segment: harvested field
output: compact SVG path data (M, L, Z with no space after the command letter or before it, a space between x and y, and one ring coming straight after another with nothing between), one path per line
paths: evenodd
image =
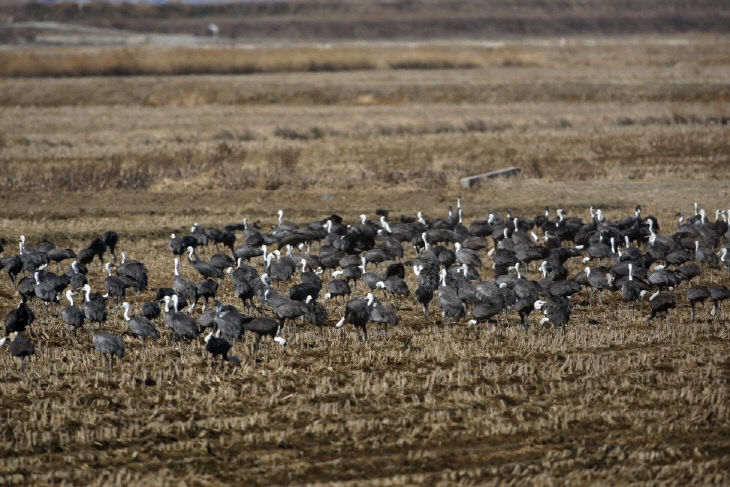
M194 222L219 228L249 218L268 230L282 207L286 219L302 224L338 213L351 225L380 208L391 211L390 221L421 211L429 218L442 218L460 194L467 224L491 211L534 218L548 205L588 220L591 205L613 220L632 213L636 203L659 219L661 236L676 232L677 211L689 216L696 200L714 221L714 210L730 208L729 58L728 38L685 35L682 43L622 39L621 48L596 44L587 55L578 50L520 46L519 54L538 61L533 65L480 65L467 69L395 69L380 64L363 71L231 75L34 78L0 78L0 237L5 238L5 256L16 252L19 234L34 246L45 240L78 251L107 229L120 233L119 249L149 268L149 290L137 296L140 303L173 281L172 256L166 245L171 232L186 234ZM181 353L161 323L161 339L143 348L127 331L120 308L110 306L106 329L122 335L127 352L107 376L101 356L94 350L88 325L69 341L55 305L47 312L36 302L37 319L29 334L37 349L25 377L6 347L0 350L1 408L0 485L129 484L365 485L606 484L647 483L728 485L730 468L728 317L711 320L707 303L692 322L684 283L674 290L678 305L665 320L646 321L650 306L646 299L632 311L617 292L605 293L602 307L587 288L574 296L574 311L565 333L536 325L539 313L531 314L531 329L525 333L514 310L506 314L510 326L484 325L479 331L441 319L435 300L426 319L412 298L399 302L399 326L389 328L384 342L372 326L370 341L359 343L352 325L336 330L344 305L329 301L326 326L296 325L286 333L287 353L274 343L252 355L250 335L232 349L243 363L213 369L201 338ZM522 167L522 175L462 190L459 177L513 165ZM18 305L16 293L5 273L0 274L0 317ZM705 268L691 284L730 285L728 270ZM102 291L105 274L96 260L88 275L94 291ZM223 304L241 305L226 278L218 294ZM483 250L481 279L493 280L492 261ZM576 258L567 265L573 277L585 266ZM180 272L197 280L196 272L186 263ZM532 280L541 278L534 264L525 274ZM417 282L409 267L406 280L413 291ZM417 257L407 245L405 259Z

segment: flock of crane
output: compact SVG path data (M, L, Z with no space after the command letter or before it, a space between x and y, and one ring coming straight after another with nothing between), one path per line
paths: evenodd
M25 373L25 358L36 352L26 333L39 312L64 321L69 336L90 322L94 346L104 357L108 372L115 357L124 356L124 342L118 334L103 330L111 306L122 306L129 333L143 342L159 339L161 321L179 344L202 337L216 367L219 359L239 364L241 359L229 354L233 343L240 341L247 331L256 335L254 351L265 336L286 347L292 322L299 321L317 326L353 324L361 341L367 340L367 324L379 322L384 340L386 327L399 324L399 311L414 299L427 321L432 316L434 299L443 321L471 326L491 321L508 326L510 309L515 312L527 332L533 310L543 313L538 324L566 328L573 308L571 296L587 288L598 293L598 304L603 305L603 292L618 293L632 308L649 294L650 319L669 313L683 294L695 320L695 304L712 301L711 319L720 319L722 302L730 297L727 285L694 285L709 267L728 272L729 210L716 210L713 220L696 204L691 218L680 216L675 232L660 236L658 221L652 216L643 217L639 205L633 213L613 222L591 207L589 220L567 216L561 208L552 216L548 210L532 219L494 212L465 226L460 199L444 218L428 220L422 213L389 221L387 211L379 210L375 221L362 214L358 224L345 224L338 214L303 226L284 220L282 210L268 233L257 224L227 225L224 229L202 228L197 222L186 236L171 235L168 246L175 263L170 287L157 289L155 299L143 303L134 317L127 295L148 290L148 271L143 261L129 260L123 251L118 265L116 252L118 233L109 230L77 253L46 242L30 247L21 235L18 255L7 254L0 242L0 266L9 276L21 302L5 316L5 337L0 340L0 347L10 340L9 352L20 360ZM223 281L228 280L242 308L220 304ZM97 257L105 272L104 282L90 282L88 270ZM581 259L583 270L571 276L565 263ZM189 262L195 280L180 274L181 260ZM199 256L212 247L228 249L204 260ZM64 273L51 272L49 265L70 262ZM523 275L531 266L540 279L532 280ZM409 271L415 275L416 289L406 283ZM236 232L242 232L243 243L237 247ZM108 251L112 262L103 262ZM74 297L82 295L78 307Z

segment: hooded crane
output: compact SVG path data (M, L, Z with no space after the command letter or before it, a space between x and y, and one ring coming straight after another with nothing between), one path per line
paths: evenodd
M161 309L159 303L156 301L149 301L142 304L141 310L141 315L150 320L153 320L159 317L161 313Z
M26 239L24 235L21 234L19 244L19 257L22 263L22 266L25 271L29 273L33 273L40 269L43 265L47 265L49 261L47 253L38 249L26 248L25 245Z
M304 303L292 300L282 297L281 301L277 302L272 302L273 310L280 319L280 323L283 328L287 319L291 320L303 316L310 317L311 311L308 305L312 299L311 295L307 297Z
M154 325L150 320L143 316L138 316L130 317L129 313L131 308L131 304L125 301L121 304L124 309L124 318L133 334L142 341L142 348L145 349L145 340L149 338L150 339L157 340L159 337L158 333Z
M104 286L107 292L107 293L104 297L110 298L115 298L119 305L126 296L126 290L131 284L126 278L112 275L111 268L112 263L107 262L104 266L108 274L104 282Z
M543 325L548 322L552 323L553 325L562 327L563 333L565 333L567 323L570 319L572 308L572 302L570 298L553 298L547 302L538 300L534 304L534 308L537 310L543 310L545 317L540 320L540 325Z
M272 318L264 317L257 317L243 325L245 331L249 331L256 334L256 339L254 345L254 351L258 350L261 339L266 336L271 336L275 343L280 343L284 347L286 347L286 340L280 335L281 329L281 324Z
M336 328L342 328L346 322L355 325L359 339L361 330L363 335L362 341L367 341L367 324L370 318L367 298L356 298L349 301L346 306L343 318L336 324Z
M454 243L455 251L456 261L461 264L465 264L472 268L478 268L482 267L482 262L478 252L467 248L463 248L459 242Z
M106 321L107 317L107 313L103 298L91 300L91 287L87 284L82 288L85 294L85 300L82 309L87 320L92 323L102 323Z
M238 257L238 265L236 269L229 268L228 271L232 280L236 296L241 300L246 309L249 309L253 302L253 298L255 295L255 291L253 282L258 280L259 278L257 271L252 266L242 266L242 259Z
M19 256L9 256L0 258L0 267L6 272L7 272L12 282L13 288L16 289L17 287L17 276L23 269L23 263Z
M622 300L627 303L634 303L644 296L648 291L648 286L642 284L638 281L633 279L633 264L628 262L628 267L629 271L628 276L621 284L621 290Z
M21 298L21 301L17 307L17 308L9 312L5 319L5 338L0 340L0 348L4 343L9 335L14 332L22 333L27 327L31 325L35 318L35 314L32 309L26 306L25 302L25 298Z
M438 289L439 293L438 304L442 311L442 317L457 321L465 316L465 308L464 304L460 299L456 288L447 285L446 280L447 272L445 268L440 271L441 283Z
M114 262L116 262L117 258L115 251L119 239L119 235L114 231L107 231L101 237L103 242L104 242L112 256Z
M224 338L220 338L220 329L212 331L204 338L206 350L213 355L213 371L217 368L219 357L224 361L226 361L240 365L241 362L239 358L235 356L229 356L228 354L231 348L231 344Z
M223 311L222 303L217 302L215 315L213 319L213 328L218 330L217 336L221 336L229 342L236 342L241 340L244 332L243 326L246 321L251 320L242 315L234 308Z
M69 277L69 284L72 290L77 291L81 290L85 284L89 284L86 275L87 269L81 269L79 262L75 260L65 274Z
M505 308L502 296L498 293L495 293L478 302L477 303L472 310L472 319L467 322L468 326L472 327L477 324L485 322L503 312Z
M104 357L107 370L108 375L113 365L113 357L116 356L120 358L124 357L124 345L122 340L118 335L105 331L99 331L94 336L93 343L97 351L101 353Z
M599 296L599 304L603 305L603 290L609 290L613 288L613 282L614 278L612 274L611 274L603 268L595 268L585 267L586 278L588 285L594 289L598 290Z
M196 284L196 293L198 297L204 298L203 312L207 309L209 299L215 299L219 286L218 282L214 281L210 279L206 279Z
M383 305L380 301L376 299L372 293L368 293L367 297L369 318L373 322L383 324L382 328L383 340L385 340L387 325L394 326L398 324L398 318L396 312L392 309Z
M15 337L11 342L9 348L11 355L20 359L21 363L21 369L24 375L26 374L25 361L26 358L34 354L36 349L34 344L21 336L19 332L15 332ZM0 342L0 348L3 346L6 339L4 337Z
M351 289L347 281L339 279L334 279L329 282L327 286L328 292L323 299L336 299L339 297L345 297L351 295Z
M695 318L695 307L697 303L704 303L710 296L710 292L707 286L694 286L687 289L687 298L690 304L691 310L691 318L694 322Z
M651 310L651 315L647 318L647 322L653 319L657 314L663 314L665 321L668 317L668 313L670 309L674 308L676 303L673 295L669 293L664 293L657 291L649 299Z
M197 272L205 279L211 278L222 279L224 275L222 270L212 265L208 262L199 259L199 257L195 254L194 247L190 246L187 249L189 256L189 260Z
M70 334L71 330L73 330L74 336L77 332L78 328L82 328L85 318L84 312L80 307L75 306L73 298L74 294L72 290L67 290L65 295L67 300L69 301L69 306L64 307L61 312L61 315L66 325L67 334Z
M58 294L55 283L49 280L40 280L40 274L37 270L34 274L35 282L36 282L34 290L35 296L46 304L57 303L58 301Z
M175 294L184 302L191 302L189 313L193 310L197 301L197 288L194 282L189 278L179 274L179 266L180 262L177 256L174 260L174 277L172 287Z
M134 300L136 303L136 291L144 292L147 288L148 282L148 272L144 264L138 261L128 260L126 258L126 253L122 251L122 262L116 269L117 275L126 279L128 283L128 287L132 287Z
M165 318L168 325L172 330L177 340L180 341L184 339L189 341L195 339L199 336L200 331L192 317L182 312L176 311L178 303L178 297L175 293L172 297L165 297ZM173 303L173 309L169 310L169 303Z

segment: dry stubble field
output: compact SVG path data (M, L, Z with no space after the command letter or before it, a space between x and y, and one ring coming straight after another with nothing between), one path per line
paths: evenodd
M23 233L33 245L45 239L78 250L103 231L114 228L121 236L120 250L148 264L151 289L171 284L172 258L165 245L170 232L186 230L194 221L218 227L248 218L270 226L279 207L291 221L306 222L339 213L349 222L384 207L396 217L422 210L430 217L442 217L458 195L463 195L466 221L483 217L488 209L534 217L546 204L586 218L588 206L603 208L608 218L619 218L639 203L660 219L663 235L674 231L676 211L689 212L695 200L709 210L730 207L729 46L726 36L688 37L570 40L566 46L537 43L516 48L529 63L496 63L465 69L424 70L380 68L363 71L255 74L242 76L170 76L0 79L0 232L10 253ZM387 341L357 342L351 327L344 342L333 327L343 306L330 303L331 323L323 329L300 328L290 333L288 355L275 347L252 358L249 338L234 347L244 364L215 372L199 343L180 360L167 334L142 357L140 343L125 335L126 355L108 379L86 332L69 344L56 310L40 315L31 334L39 350L24 378L7 350L0 352L1 381L0 484L219 484L519 484L654 483L727 485L730 460L728 329L726 321L691 323L683 287L670 320L645 324L646 302L634 315L613 295L602 308L580 293L566 335L535 327L526 334L517 327L468 333L464 322L449 328L435 316L425 321L410 301L400 311L401 325L389 331ZM468 190L458 188L460 176L511 165L522 166L522 176ZM0 309L2 317L18 302L7 278L0 279ZM698 282L728 284L728 272L707 271ZM106 328L123 334L122 310L114 310ZM103 275L97 263L91 271L91 284L100 291ZM220 293L224 303L236 303L227 282ZM493 277L488 265L481 277Z

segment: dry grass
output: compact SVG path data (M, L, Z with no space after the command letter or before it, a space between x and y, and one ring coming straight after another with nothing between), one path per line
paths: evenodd
M498 66L527 66L541 63L538 55L516 47L489 48L462 46L392 47L344 47L324 48L302 46L272 47L259 49L214 47L198 48L143 46L129 48L109 47L80 48L70 52L65 48L37 47L0 51L0 76L18 77L53 76L100 76L214 74L243 74L277 72L323 72L384 69L456 69Z
M192 74L238 74L300 72L329 72L391 69L396 70L429 70L495 68L591 67L614 68L675 66L689 63L703 67L728 65L728 57L717 44L728 45L725 36L696 35L678 37L671 49L665 49L666 38L644 36L639 43L636 38L628 37L613 39L579 38L561 41L529 39L525 42L457 42L398 44L298 44L222 47L214 45L199 47L185 47L142 45L126 47L102 46L79 46L71 50L63 47L21 46L0 51L0 77L169 75ZM574 96L584 96L576 91Z
M586 218L588 205L602 208L609 219L628 214L638 202L660 219L663 235L673 231L676 212L698 201L709 210L728 207L730 175L726 53L721 44L692 61L679 45L666 44L655 53L637 50L632 67L616 73L613 48L605 47L603 62L564 69L576 60L568 49L554 53L545 66L433 71L376 69L368 72L276 74L228 77L170 77L0 80L0 235L11 253L21 233L34 245L45 239L78 250L106 229L121 234L120 248L149 267L151 289L171 284L173 263L166 244L169 233L187 231L193 222L219 227L248 217L268 227L281 207L289 220L305 223L338 212L349 222L378 208L391 209L393 219L420 211L437 218L462 194L467 222L491 210L535 216L547 204ZM289 354L273 346L253 358L250 337L234 347L244 364L214 372L199 342L179 357L166 334L142 356L140 343L126 335L120 309L114 309L105 328L123 334L127 353L108 379L87 330L69 343L55 309L47 317L41 308L31 335L39 350L24 378L7 350L0 350L1 381L0 484L155 484L360 485L619 484L634 483L729 484L728 320L691 322L683 288L679 288L677 309L666 322L645 323L646 302L633 314L614 295L603 308L591 304L587 291L577 296L573 318L565 336L548 329L484 328L479 334L467 332L464 324L448 327L436 315L424 320L410 301L403 303L400 325L388 331L388 340L358 344L350 327L344 341L333 327L343 306L330 302L330 322L321 330L300 326L288 333ZM465 190L458 186L459 176L512 165L522 166L522 176ZM17 299L5 275L0 279L0 317L17 304ZM730 283L728 271L707 270L697 283ZM89 277L95 290L102 290L103 273L96 262ZM237 304L227 280L219 292L223 302ZM675 66L655 64L655 59L684 58ZM491 279L490 258L481 276ZM187 264L181 272L196 278Z

